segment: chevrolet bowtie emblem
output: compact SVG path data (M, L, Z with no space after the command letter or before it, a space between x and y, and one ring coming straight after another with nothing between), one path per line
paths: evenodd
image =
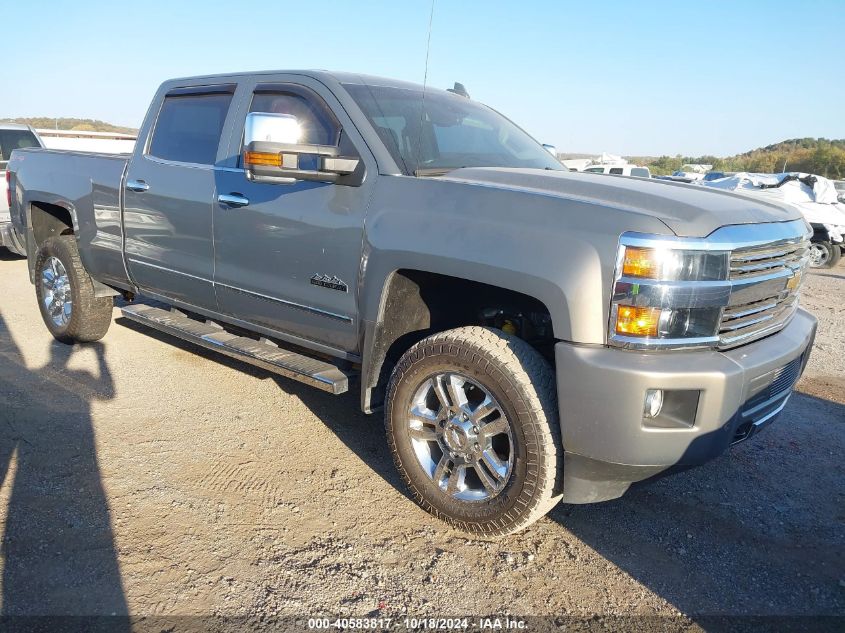
M802 276L802 271L798 270L788 280L786 285L786 289L790 291L796 290L799 286L801 282Z

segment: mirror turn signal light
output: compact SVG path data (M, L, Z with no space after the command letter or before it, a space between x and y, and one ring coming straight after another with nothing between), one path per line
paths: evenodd
M295 169L298 168L298 158L296 154L274 153L248 151L244 151L244 162L245 166L264 166Z
M656 337L658 333L658 326L662 311L660 308L648 307L639 307L619 305L617 309L615 332L622 335L649 337Z
M244 162L246 165L269 166L281 167L281 154L275 153L256 152L246 151L244 153Z

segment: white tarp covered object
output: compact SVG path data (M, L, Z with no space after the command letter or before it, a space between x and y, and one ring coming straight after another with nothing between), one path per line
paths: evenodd
M831 241L838 243L845 241L845 204L838 202L837 193L833 182L823 177L803 173L763 174L741 172L728 177L707 182L699 181L698 185L750 194L782 203L790 204L799 208L807 221L812 224L822 225L828 231Z
M619 165L624 165L629 164L627 160L620 156L604 152L603 152L598 160L593 162L596 164L606 165L610 164Z

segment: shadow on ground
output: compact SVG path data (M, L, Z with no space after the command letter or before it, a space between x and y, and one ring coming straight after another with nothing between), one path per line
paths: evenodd
M0 261L16 261L21 260L26 258L14 253L4 247L0 247Z
M68 368L68 362L79 349L52 342L48 364L36 370L29 370L0 313L0 480L5 497L9 498L2 534L2 616L56 615L106 615L127 613L109 514L99 470L91 418L91 402L113 399L114 390L102 343L86 346L97 355L98 375ZM109 630L123 630L121 622L111 622Z

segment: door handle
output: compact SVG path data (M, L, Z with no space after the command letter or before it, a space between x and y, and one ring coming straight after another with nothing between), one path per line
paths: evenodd
M220 204L231 207L243 207L249 204L248 198L238 193L232 193L228 194L220 194L217 196L217 200Z
M139 193L147 191L149 189L149 185L145 181L141 180L128 180L125 185L126 189L135 192L139 192Z

